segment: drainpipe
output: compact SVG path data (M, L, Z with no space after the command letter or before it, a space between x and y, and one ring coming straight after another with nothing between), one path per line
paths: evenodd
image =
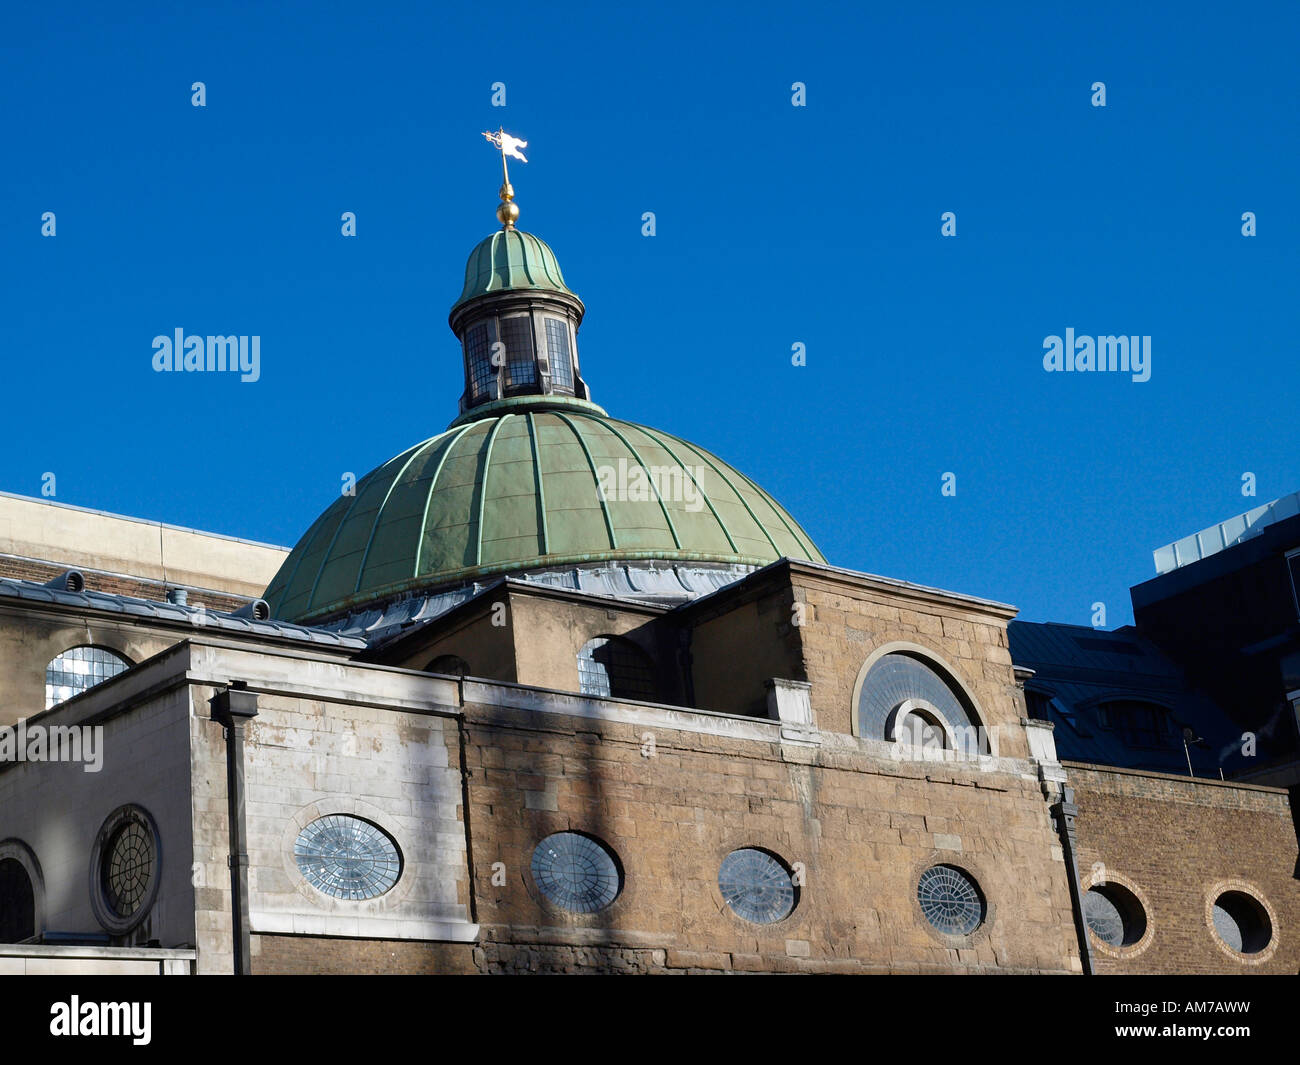
M230 851L228 859L231 881L234 975L247 975L251 974L247 837L245 798L244 730L247 722L257 716L257 694L247 690L243 682L234 682L230 687L220 690L210 701L212 719L224 726L226 742L229 839Z
M1083 911L1081 887L1076 856L1076 824L1078 808L1074 801L1073 788L1062 786L1062 800L1051 808L1055 818L1065 858L1074 919L1080 950L1080 957L1083 975L1093 975L1088 927Z

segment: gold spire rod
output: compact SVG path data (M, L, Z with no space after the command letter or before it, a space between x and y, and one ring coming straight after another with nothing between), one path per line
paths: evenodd
M497 216L506 230L512 229L519 216L519 208L514 202L514 191L509 179L506 158L508 154L526 163L527 159L519 149L527 147L528 142L512 136L504 132L502 127L495 133L484 131L482 135L494 146L501 151L503 174L503 184L499 192L502 203L497 208Z

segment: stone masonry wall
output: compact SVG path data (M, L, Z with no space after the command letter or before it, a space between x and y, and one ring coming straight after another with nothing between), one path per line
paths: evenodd
M1028 747L1020 721L1025 715L1015 681L1006 632L1007 611L1001 613L929 598L922 593L897 591L882 583L873 588L794 573L794 600L805 607L800 632L807 678L812 684L811 700L817 725L824 730L853 734L856 728L854 698L863 667L871 656L891 644L905 645L927 656L936 656L975 700L987 726L998 728L999 753L1010 757L1027 758Z
M289 935L253 935L250 941L253 975L406 975L473 974L479 972L474 956L476 949L471 944L435 943L402 940L346 939Z
M644 725L470 703L465 720L472 866L483 966L491 971L547 971L554 969L936 972L953 971L1071 972L1079 967L1062 855L1036 780L959 766L888 761L866 753L853 741L820 749L781 743L776 723L745 722L747 730L769 730L770 742L668 729L646 709ZM579 830L605 842L622 864L625 884L618 899L602 913L580 916L557 910L541 897L531 876L530 857L542 837L560 830ZM747 923L728 910L716 886L719 863L733 848L761 847L804 869L798 905L787 919L770 927ZM929 927L916 900L916 878L933 863L957 864L975 876L988 899L986 924L966 941L948 940Z

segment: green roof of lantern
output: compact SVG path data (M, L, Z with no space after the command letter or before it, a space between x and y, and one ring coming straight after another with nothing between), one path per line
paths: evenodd
M826 561L795 520L754 482L710 453L669 434L604 416L598 409L521 405L462 422L392 459L356 483L355 495L338 498L317 520L287 558L265 593L277 619L317 619L414 589L453 585L492 574L607 560L697 561L762 565L782 557ZM634 484L634 468L689 469L701 491L647 492L645 498L609 498L600 489L600 469L618 470L622 464Z
M511 228L497 231L483 240L473 249L467 261L464 288L454 307L482 295L496 292L549 290L578 298L566 285L554 252L546 243L530 233Z

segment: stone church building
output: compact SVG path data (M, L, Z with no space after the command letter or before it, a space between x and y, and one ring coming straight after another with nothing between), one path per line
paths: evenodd
M593 400L578 341L585 309L546 243L518 229L508 196L500 228L472 250L449 323L463 350L464 390L451 424L372 471L330 504L291 550L31 499L0 495L0 972L265 973L742 972L1295 973L1300 966L1296 819L1300 519L1280 504L1195 549L1171 550L1159 577L1133 590L1137 624L1115 632L1016 622L1008 604L839 568L823 557L805 527L738 467L666 431L617 420Z

